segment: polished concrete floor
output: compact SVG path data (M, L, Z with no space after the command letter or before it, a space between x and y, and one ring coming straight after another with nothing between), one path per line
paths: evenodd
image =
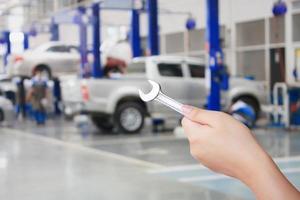
M189 154L188 144L185 138L177 138L170 132L155 134L147 127L140 135L110 134L98 132L90 123L76 124L59 119L48 121L47 126L36 126L30 121L17 122L13 128L0 128L0 199L12 200L17 199L33 200L38 199L73 199L126 199L130 200L139 199L147 199L151 200L162 199L205 199L209 200L228 199L254 199L252 193L241 183L233 179L216 174L196 163ZM258 129L253 131L260 142L275 159L279 166L295 185L300 188L300 135L298 131L287 131L275 129Z

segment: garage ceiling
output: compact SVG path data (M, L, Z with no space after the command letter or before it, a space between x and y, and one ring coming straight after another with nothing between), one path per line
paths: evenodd
M4 28L7 16L15 16L24 17L24 24L29 24L34 21L41 21L41 19L49 19L54 10L57 10L69 8L76 8L78 3L89 4L96 0L8 0L0 0L0 28ZM161 13L170 11L175 12L188 12L194 9L197 13L197 7L199 7L199 13L201 9L199 2L204 0L158 0ZM127 25L129 24L128 17L129 13L124 12L110 11L104 11L102 20L104 20L104 24ZM104 0L102 7L119 8L131 8L133 0ZM25 8L20 13L20 7Z

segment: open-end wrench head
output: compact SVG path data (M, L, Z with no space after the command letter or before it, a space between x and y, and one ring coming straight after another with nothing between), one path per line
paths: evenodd
M146 94L140 90L139 91L140 98L144 101L147 102L154 100L158 95L160 91L160 86L157 82L150 80L147 81L152 85L152 90L147 94Z

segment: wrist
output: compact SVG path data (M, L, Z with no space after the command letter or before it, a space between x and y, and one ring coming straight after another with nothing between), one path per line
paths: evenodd
M248 169L248 172L243 180L243 182L251 188L251 189L258 185L258 183L261 183L266 181L269 180L272 175L276 169L277 167L270 156L264 151L262 150L256 157L256 158L250 165Z
M256 161L257 163L252 166L249 171L247 175L242 180L253 192L256 196L257 199L286 199L287 194L289 194L291 199L298 199L299 195L298 191L293 186L285 177L281 172L270 156L266 152L262 150L262 152L257 157Z

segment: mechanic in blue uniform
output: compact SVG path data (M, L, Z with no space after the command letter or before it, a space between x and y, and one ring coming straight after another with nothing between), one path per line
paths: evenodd
M32 86L29 92L27 97L27 101L30 102L33 110L34 118L35 119L37 124L41 125L45 124L46 120L46 107L48 103L48 94L47 96L48 90L48 84L47 86L48 79L39 71L35 71L35 76L31 79L32 83Z

